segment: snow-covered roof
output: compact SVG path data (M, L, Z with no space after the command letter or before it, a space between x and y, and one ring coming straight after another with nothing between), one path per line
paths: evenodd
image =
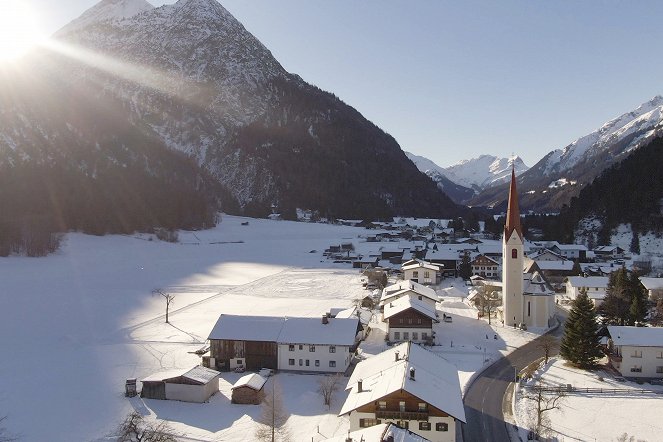
M477 246L479 254L490 255L490 254L497 255L501 255L502 253L502 245L500 244L478 244Z
M171 379L182 377L201 384L205 384L214 380L220 373L215 370L201 366L196 366L190 369L174 369L158 372L144 378L141 382L166 382Z
M258 391L262 389L267 380L258 374L254 373L250 373L242 377L233 385L231 389L242 387L248 387L254 390Z
M430 270L437 272L440 271L440 266L424 261L417 261L413 263L406 263L402 265L402 269L403 271L415 269L422 268Z
M468 294L467 289L460 289L454 286L440 290L442 291L441 296L450 297L466 297Z
M466 422L457 368L441 357L414 343L406 342L365 360L357 364L345 390L350 390L347 398L339 414L344 415L362 406L378 400L390 394L403 390L436 408L463 422ZM410 367L415 369L414 380L410 376ZM362 380L362 391L358 391L358 380ZM398 352L399 356L398 361L394 355Z
M435 308L428 303L417 298L416 295L410 294L410 295L401 297L385 304L384 309L384 319L387 319L397 314L409 309L412 309L434 320L437 320Z
M414 281L407 280L403 280L391 285L384 288L381 300L391 297L393 293L408 291L412 291L418 294L420 294L436 301L439 300L435 290L429 287L423 285Z
M571 271L573 268L574 262L569 260L567 261L555 261L539 260L535 260L536 263L540 270L545 271Z
M524 281L523 293L528 295L537 296L547 296L554 295L554 291L550 288L546 282L538 272L534 272L529 278Z
M591 287L606 288L608 284L609 278L601 276L591 276L587 277L579 276L573 276L568 278L568 283L573 287Z
M644 327L622 326L608 326L608 331L615 345L622 346L620 345L647 347L663 347L663 327Z
M663 278L644 277L640 277L639 279L642 285L648 290L652 290L663 289Z
M325 439L325 442L385 442L388 436L392 437L394 442L430 442L430 440L392 423L384 423L365 428L361 428L346 435L337 436L329 439Z
M577 244L558 244L554 247L556 247L560 250L575 251L575 250L582 251L582 250L586 251L588 250L586 246L585 245Z
M327 324L323 324L321 317L290 317L246 316L228 315L222 314L207 339L240 340L285 343L300 343L324 345L354 345L359 318L329 318Z
M438 249L437 251L433 250L427 250L425 258L428 260L460 260L459 251L450 249Z
M277 342L286 344L299 343L326 345L343 345L350 346L354 345L359 323L358 317L350 318L329 318L327 324L323 324L321 318L295 318L289 317L284 319L284 324Z

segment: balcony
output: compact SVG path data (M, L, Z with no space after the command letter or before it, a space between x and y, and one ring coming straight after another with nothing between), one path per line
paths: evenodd
M409 420L428 421L428 412L422 412L400 411L380 410L376 410L375 412L377 420L378 419Z

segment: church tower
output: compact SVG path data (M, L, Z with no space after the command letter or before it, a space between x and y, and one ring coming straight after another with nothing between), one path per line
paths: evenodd
M511 326L520 324L524 322L523 313L523 306L524 302L523 287L524 239L520 222L520 217L516 184L515 170L512 169L512 173L503 241L502 285L503 283L502 294L504 324Z

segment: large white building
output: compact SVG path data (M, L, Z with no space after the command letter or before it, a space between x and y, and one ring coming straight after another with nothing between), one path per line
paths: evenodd
M433 442L451 442L456 440L456 427L459 422L466 422L457 369L443 358L414 343L408 342L391 348L358 364L349 380L346 388L348 395L339 415L347 415L350 422L350 431L390 422L394 423Z
M644 378L663 378L663 328L658 327L607 326L610 337L610 353L609 357L611 365L625 377Z
M512 326L524 325L528 327L545 328L549 326L550 319L554 314L554 293L538 273L530 274L523 274L524 262L524 238L521 226L516 183L515 172L512 171L512 175L508 203L503 241L502 282L502 317L505 325Z

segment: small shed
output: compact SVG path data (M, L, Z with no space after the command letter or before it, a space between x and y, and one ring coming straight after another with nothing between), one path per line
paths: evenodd
M149 376L142 380L142 385L141 397L150 399L173 400L202 403L206 401L219 390L219 372L202 366L197 366L191 369L176 369L163 372L159 372Z
M240 378L232 387L232 393L231 402L237 404L252 404L257 405L261 403L265 395L264 390L264 386L267 380L258 374L252 373L254 374L248 374Z

